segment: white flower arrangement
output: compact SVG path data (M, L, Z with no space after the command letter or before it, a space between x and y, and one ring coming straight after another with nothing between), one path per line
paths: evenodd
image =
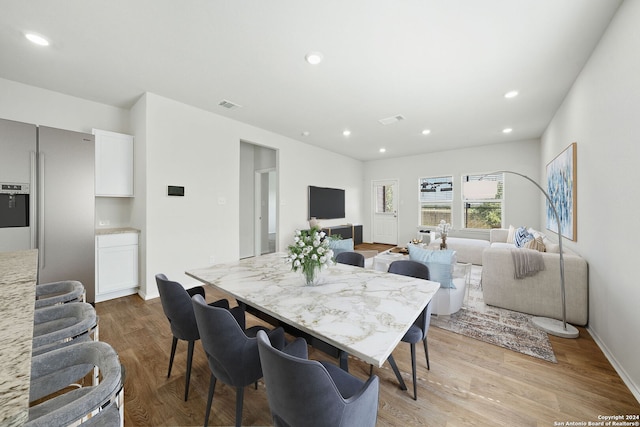
M449 231L452 229L451 224L446 222L445 220L441 220L439 224L436 228L436 229L441 236L447 236Z
M291 263L293 272L301 269L305 275L315 270L328 267L333 264L333 252L329 247L329 241L325 232L316 227L314 227L309 230L295 230L294 243L288 246L289 255L286 260Z

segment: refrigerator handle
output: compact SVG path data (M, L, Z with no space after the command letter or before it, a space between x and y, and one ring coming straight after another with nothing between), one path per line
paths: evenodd
M38 237L39 243L38 247L39 251L39 257L40 269L45 268L45 257L46 253L45 246L45 228L44 215L45 205L44 201L45 189L44 177L45 167L45 154L41 151L39 154L39 165L38 200L39 200L38 207Z
M30 207L29 211L30 237L30 248L33 249L37 248L36 220L37 220L36 212L37 206L36 200L38 195L36 182L37 176L36 169L37 165L36 160L36 151L30 151L30 181L31 185L29 199Z

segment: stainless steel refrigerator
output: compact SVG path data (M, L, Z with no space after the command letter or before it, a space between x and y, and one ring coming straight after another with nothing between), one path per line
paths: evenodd
M95 302L95 189L94 182L95 146L94 135L0 119L0 251L7 251L37 248L39 252L39 283L63 280L79 280L85 285L88 302Z

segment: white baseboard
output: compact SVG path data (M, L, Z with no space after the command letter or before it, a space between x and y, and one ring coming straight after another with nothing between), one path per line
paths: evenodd
M627 386L630 390L638 402L640 403L640 386L633 381L629 376L624 369L618 362L608 348L595 332L590 328L588 327L586 328L596 343L600 348L605 356L611 364L623 381Z
M95 302L97 303L113 299L138 293L138 287L134 287L136 288L131 288L100 295L96 295Z

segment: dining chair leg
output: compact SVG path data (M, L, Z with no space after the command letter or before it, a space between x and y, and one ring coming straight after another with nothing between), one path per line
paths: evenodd
M208 396L207 405L205 416L204 427L208 427L208 422L211 409L214 392L217 379L216 378L213 374L211 374L210 379L210 384Z
M400 389L403 390L407 390L406 384L405 383L400 373L395 361L393 357L393 355L389 355L388 359L387 359L393 370L400 384Z
M430 370L429 357L427 340L426 337L423 341L425 353L426 361L427 365L427 369Z
M174 336L172 341L172 345L170 357L168 372L167 378L169 378L171 373L173 363L177 345L178 339Z
M415 343L410 343L411 356L412 368L412 374L413 384L414 394L413 399L417 401L417 384L416 363L416 354Z
M244 391L244 387L237 387L236 396L236 427L241 427L242 422L243 402Z
M187 401L190 381L190 376L192 365L192 363L194 348L195 341L189 341L188 344L187 367L186 375L185 394L185 401Z

